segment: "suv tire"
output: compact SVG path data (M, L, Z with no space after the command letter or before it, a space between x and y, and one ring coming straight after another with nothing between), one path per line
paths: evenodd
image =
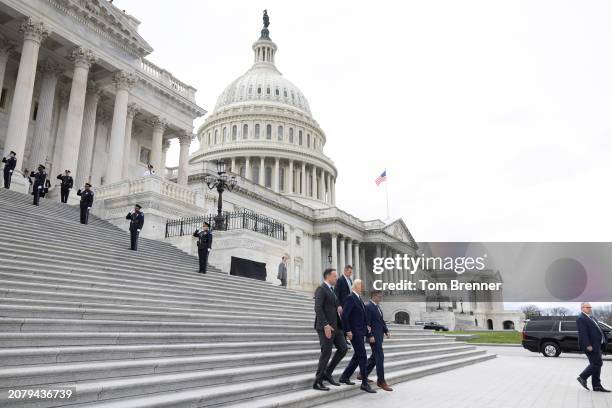
M561 350L559 345L557 343L553 342L546 342L542 344L541 349L542 354L546 357L557 357L561 354Z

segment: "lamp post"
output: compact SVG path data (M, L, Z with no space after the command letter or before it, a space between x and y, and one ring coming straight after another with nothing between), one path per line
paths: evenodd
M219 197L218 199L217 214L214 218L214 226L215 230L224 230L226 226L224 224L224 218L222 212L222 195L225 190L232 191L237 184L237 180L235 176L230 176L227 172L225 162L222 160L217 160L217 175L207 175L204 180L210 190L216 189Z
M333 259L332 255L330 252L327 258L328 259L328 263L331 264Z
M461 308L461 312L459 313L464 314L463 305L463 300L461 296L459 300L460 302Z

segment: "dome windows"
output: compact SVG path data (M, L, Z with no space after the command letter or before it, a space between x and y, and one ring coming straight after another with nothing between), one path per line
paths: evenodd
M272 126L271 124L267 124L266 127L266 139L271 140L272 138Z
M270 87L267 87L266 92L266 94L270 95L271 93L271 91Z
M289 143L294 143L294 130L293 128L289 128Z
M255 139L259 139L260 135L260 124L255 124L255 130L254 137Z
M223 127L222 132L222 142L226 142L227 140L227 127Z
M218 142L218 129L215 129L214 136L214 144L216 145Z
M257 89L257 93L260 94L262 93L262 90L260 85Z
M283 141L284 139L283 130L283 126L278 126L277 132L277 136L279 141Z
M248 137L248 124L244 124L243 126L242 133L242 137L243 139L247 139Z
M298 143L300 146L303 145L303 134L301 129L298 133Z
M306 144L308 148L310 147L311 143L311 139L310 134L307 134L307 140Z
M237 140L237 125L233 125L232 128L232 140L235 141Z
M280 91L277 87L275 90L275 91L276 96L279 96L280 95Z

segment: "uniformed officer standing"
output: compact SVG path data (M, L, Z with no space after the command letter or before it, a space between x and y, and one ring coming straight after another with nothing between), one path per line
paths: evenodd
M90 183L85 183L84 191L80 189L76 192L78 196L81 196L80 205L80 221L83 225L88 223L88 215L93 203L94 195L93 191L91 191L91 187L92 187Z
M57 179L61 180L61 184L60 188L61 192L61 202L63 203L67 203L70 190L73 186L73 179L70 175L70 171L65 169L65 173L63 175L61 174L57 176Z
M213 235L210 231L210 224L206 222L202 226L202 231L196 229L193 236L198 238L197 247L198 245L199 269L199 273L206 273L208 257L212 246Z
M9 158L3 157L1 162L5 163L3 171L4 173L4 188L9 189L10 187L11 179L12 175L17 163L16 154L14 151L10 151Z
M141 210L141 206L139 204L135 204L134 211L127 213L126 219L130 220L130 224L129 228L130 232L130 250L137 250L137 244L139 233L143 227L144 221L144 214Z
M47 174L45 171L45 166L39 164L37 172L31 172L30 177L34 178L33 189L32 193L33 195L33 205L38 206L39 204L39 199L42 192L45 187L45 183L47 178Z

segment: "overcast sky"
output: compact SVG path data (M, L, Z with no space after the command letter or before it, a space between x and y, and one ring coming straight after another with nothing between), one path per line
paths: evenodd
M251 44L259 37L262 9L267 8L271 19L270 34L279 48L275 61L279 70L302 90L327 137L326 153L338 166L337 206L363 219L386 218L385 191L373 181L386 167L392 218L402 217L418 241L609 241L612 228L610 195L612 166L612 3L604 1L419 1L262 1L114 0L114 4L141 20L140 34L156 49L149 59L198 89L197 102L210 112L223 88L250 67L252 60Z

